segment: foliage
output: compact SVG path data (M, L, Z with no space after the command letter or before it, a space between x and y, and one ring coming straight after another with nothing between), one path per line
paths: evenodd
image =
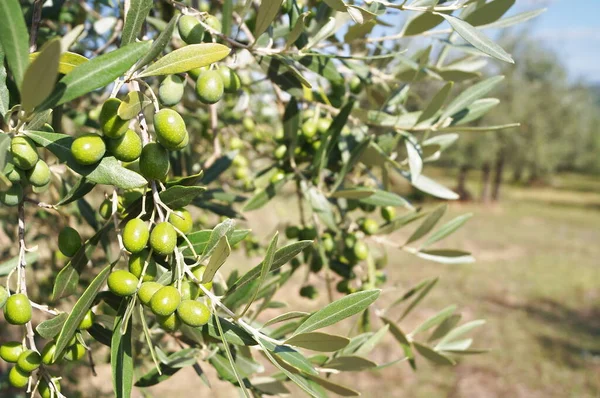
M433 246L461 227L471 215L463 215L440 225L446 206L425 212L394 192L391 176L400 176L422 192L441 199L456 199L458 195L425 175L424 164L437 160L467 126L491 109L484 98L503 78L492 77L453 91L453 82L478 79L480 70L490 58L513 63L512 57L483 33L485 27L507 26L534 17L535 13L503 17L514 1L415 1L398 4L379 1L357 5L338 0L319 2L275 1L186 4L172 1L127 0L122 4L100 1L43 5L38 1L21 6L17 0L5 0L0 10L1 69L0 73L2 201L5 227L17 227L16 258L0 266L6 278L6 320L26 327L22 345L40 358L34 370L18 362L13 371L44 396L64 396L57 377L65 377L65 361L80 361L87 351L108 348L115 396L129 397L134 386L141 388L163 382L183 367L191 366L206 380L202 367L211 365L221 378L237 386L245 397L288 391L286 384L293 383L312 397L326 396L328 391L349 397L360 393L336 382L330 373L372 370L407 360L414 369L422 359L441 365L453 365L461 355L482 352L463 336L482 321L459 324L454 305L443 309L408 333L399 325L435 286L437 279L423 281L382 309L373 308L385 284L386 246L432 261L450 264L474 261L469 252ZM235 221L292 190L298 197L300 224L284 219L286 241L276 233L265 248ZM324 289L330 304L309 314L297 308L266 321L263 311L286 305L273 298L299 274L307 275L299 295L314 299ZM28 298L29 278L38 276L41 268L30 265L32 250L54 249L59 240L49 283L41 283L32 306L50 319L36 324L35 332L47 341L39 356ZM249 255L264 254L262 262L241 275L241 266L225 276L221 268L242 240ZM374 24L385 24L384 15L396 12L413 13L400 34L390 39L369 36ZM366 358L388 331L399 343L398 360L380 365ZM419 109L410 109L411 86L431 80L447 83ZM435 36L437 44L405 55L397 39L418 35ZM357 315L357 329L347 337L321 330ZM416 226L405 242L395 243L393 233L411 224ZM261 358L278 369L265 379ZM321 290L308 281L323 276L325 287ZM47 236L31 226L44 219ZM477 126L482 132L513 126ZM450 30L431 30L446 20ZM144 376L136 370L155 364ZM23 387L21 378L13 378L13 387ZM324 352L311 357L305 350ZM341 42L341 28L348 27Z

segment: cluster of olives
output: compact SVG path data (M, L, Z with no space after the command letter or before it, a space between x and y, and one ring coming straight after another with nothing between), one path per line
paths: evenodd
M23 135L16 135L11 139L7 162L3 172L12 185L6 190L0 193L0 202L7 206L15 206L22 201L24 193L24 188L29 184L34 192L40 193L45 191L49 186L51 179L51 172L49 167L45 161L39 156L35 143L29 138ZM52 127L47 124L42 128L45 131L53 132Z
M159 267L154 255L163 258L172 254L177 244L177 231L187 235L191 231L193 226L191 214L185 209L179 209L170 214L169 220L158 223L150 230L146 222L137 218L128 221L122 231L123 245L130 254L128 262L128 270L115 270L108 276L108 286L111 292L121 297L127 297L136 294L140 301L151 309L163 329L169 331L174 331L180 326L181 322L194 327L201 326L207 323L211 314L206 304L196 300L204 294L195 282L186 278L180 281L177 286L173 285L165 286L155 281L158 276ZM205 269L204 265L192 269L193 276L201 280ZM212 281L202 285L209 291L212 287Z

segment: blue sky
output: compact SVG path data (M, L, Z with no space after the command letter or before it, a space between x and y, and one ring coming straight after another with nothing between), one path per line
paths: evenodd
M574 79L582 78L588 81L600 82L600 0L517 0L517 6L520 10L547 7L547 11L536 19L530 22L530 27L533 35L543 41L549 46L557 50L568 69L570 76Z

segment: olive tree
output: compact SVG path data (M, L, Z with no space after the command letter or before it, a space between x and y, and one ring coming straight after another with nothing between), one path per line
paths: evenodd
M506 126L468 126L491 108L495 100L483 97L503 78L478 79L488 60L513 63L511 56L481 31L486 28L502 28L535 17L541 10L504 17L515 0L374 2L352 4L339 0L301 2L293 0L190 2L140 0L61 2L3 0L0 4L0 111L3 120L0 141L2 227L15 243L3 251L1 303L15 341L2 341L0 358L14 364L7 377L12 387L45 397L64 397L73 364L109 360L115 397L129 397L133 390L165 382L181 368L191 366L208 385L203 368L212 366L220 378L238 387L244 397L286 393L292 383L311 396L356 396L359 392L334 380L339 372L376 370L406 360L415 370L421 360L452 366L460 355L480 352L465 335L484 322L478 320L463 323L454 306L447 307L408 333L400 324L435 286L437 279L426 280L383 305L375 303L385 289L386 249L400 250L426 260L451 264L474 261L469 252L434 246L463 225L471 215L462 215L436 227L447 209L445 204L426 211L394 192L393 177L402 177L418 190L441 200L456 200L457 194L423 174L425 164L436 160L458 137L456 132L496 130ZM276 233L264 246L240 221L247 214L289 195L297 197L299 222L294 210L281 224L285 238ZM301 279L300 295L313 299L321 291L329 302L310 314L297 306L268 320L264 311L283 307L273 296ZM378 365L367 357L387 333L398 341L397 361ZM410 15L399 34L374 36L373 27L395 21L399 14ZM399 44L402 37L432 37L432 45L406 53ZM423 81L443 82L431 98L417 98L411 87ZM245 244L249 262L222 269L233 249ZM355 315L356 328L332 333L321 330ZM416 225L404 241L392 233ZM468 81L460 92L453 92L454 81ZM250 262L258 253L263 258L256 266Z

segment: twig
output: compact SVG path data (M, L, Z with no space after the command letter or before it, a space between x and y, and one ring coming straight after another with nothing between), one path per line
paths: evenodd
M37 48L37 39L38 31L41 19L42 8L43 4L43 0L35 0L33 6L33 11L31 27L30 33L29 52L35 52Z
M213 137L213 153L206 161L203 166L205 169L211 166L221 155L222 149L218 137L218 120L217 105L212 103L209 107L210 115L210 127L211 133Z
M19 293L23 294L27 297L27 292L26 277L25 273L26 265L25 253L26 249L25 244L25 220L24 203L22 200L18 206L18 227L19 249ZM35 337L31 321L26 322L27 338L29 342L30 349L37 351L35 340Z

